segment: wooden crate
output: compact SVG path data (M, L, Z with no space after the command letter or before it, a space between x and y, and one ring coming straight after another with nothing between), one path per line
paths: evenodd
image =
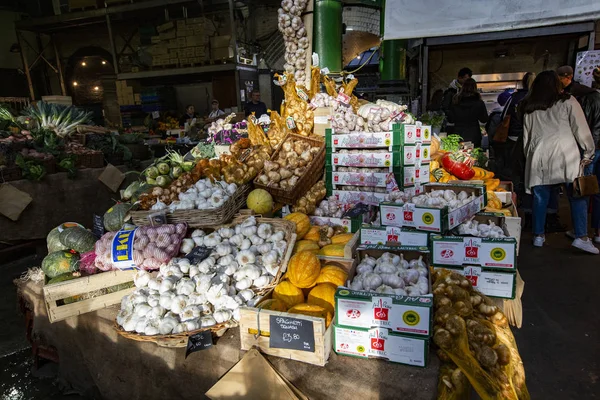
M324 367L330 355L332 347L332 339L333 323L326 327L325 320L321 318L316 318L298 314L293 314L268 310L260 310L256 308L244 307L240 307L240 328L241 350L249 350L254 346L258 347L263 353L283 358L290 359ZM270 348L270 317L272 315L309 321L313 323L314 341L314 352L276 348ZM256 334L260 330L260 335Z
M51 323L65 319L69 317L83 314L120 303L122 298L135 290L135 287L133 287L68 304L61 304L64 299L75 296L83 295L120 284L132 282L136 270L129 270L125 271L110 271L44 286L43 291L49 319Z

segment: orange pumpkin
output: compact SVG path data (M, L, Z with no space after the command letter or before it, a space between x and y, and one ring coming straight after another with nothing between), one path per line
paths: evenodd
M336 286L329 283L321 283L311 290L308 296L307 303L316 305L320 306L324 308L333 314L335 309L335 300Z
M289 313L300 314L318 318L324 318L326 323L327 328L331 322L332 318L332 313L320 306L306 303L296 305L288 310Z
M281 281L275 288L273 292L273 298L279 301L284 304L288 308L292 307L297 304L304 303L304 295L301 289L295 286L289 281Z
M315 242L315 243L319 241L320 239L320 227L318 226L311 226L309 230L303 238L305 240L310 240Z
M317 284L324 283L328 283L332 284L336 287L341 286L345 284L348 277L346 271L339 267L332 265L325 265L321 270L316 282Z
M284 312L290 307L287 307L285 303L280 300L276 299L268 299L260 304L258 307L261 309L276 311Z
M320 249L319 245L315 242L311 240L299 240L301 241L297 241L294 247L293 254L295 254L304 251L309 251L315 254L317 254L318 253Z
M297 240L302 240L308 232L310 228L310 221L309 217L305 214L297 212L295 212L283 217L287 220L296 223L296 228Z
M342 233L344 234L340 234L334 235L331 239L331 244L341 244L345 245L347 243L353 238L354 234L350 233Z
M292 256L288 264L288 270L286 276L292 284L299 288L307 288L315 285L317 279L320 273L320 262L316 255L308 251L303 251Z

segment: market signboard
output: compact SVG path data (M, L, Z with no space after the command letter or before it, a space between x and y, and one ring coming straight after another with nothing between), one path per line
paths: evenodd
M315 351L315 339L314 335L313 322L308 320L288 317L277 315L270 315L270 339L269 344L271 348L280 348L313 352Z
M425 0L417 2L409 0L386 0L385 7L385 21L384 40L449 36L488 32L512 30L586 21L600 19L600 2L596 0L571 0L566 3L560 0L536 0L525 2L518 0L505 0L500 2L489 0L464 0L459 3L448 0Z

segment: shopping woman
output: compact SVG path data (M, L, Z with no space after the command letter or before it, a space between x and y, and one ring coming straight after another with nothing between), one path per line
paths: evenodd
M475 148L480 147L482 138L480 123L486 123L488 119L488 115L486 107L477 88L476 80L469 78L464 83L459 93L454 96L453 101L448 113L448 121L454 124L454 133L460 135L464 141L469 141L473 143Z
M523 124L523 142L526 161L525 168L525 190L533 195L533 220L534 246L541 247L545 240L544 229L548 202L556 185L566 184L571 208L571 214L575 237L572 246L590 253L599 254L598 250L587 236L587 223L588 197L574 198L572 181L580 175L580 169L591 162L595 148L591 133L580 105L575 98L563 92L557 74L553 71L544 71L537 76L528 95L519 105L519 112L522 116Z

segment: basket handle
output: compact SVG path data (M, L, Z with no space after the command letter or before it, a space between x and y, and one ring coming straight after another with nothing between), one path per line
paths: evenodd
M259 307L257 309L258 311L256 315L257 315L257 333L253 335L255 340L257 340L259 339L261 330L260 329L260 313L262 309L263 308Z

